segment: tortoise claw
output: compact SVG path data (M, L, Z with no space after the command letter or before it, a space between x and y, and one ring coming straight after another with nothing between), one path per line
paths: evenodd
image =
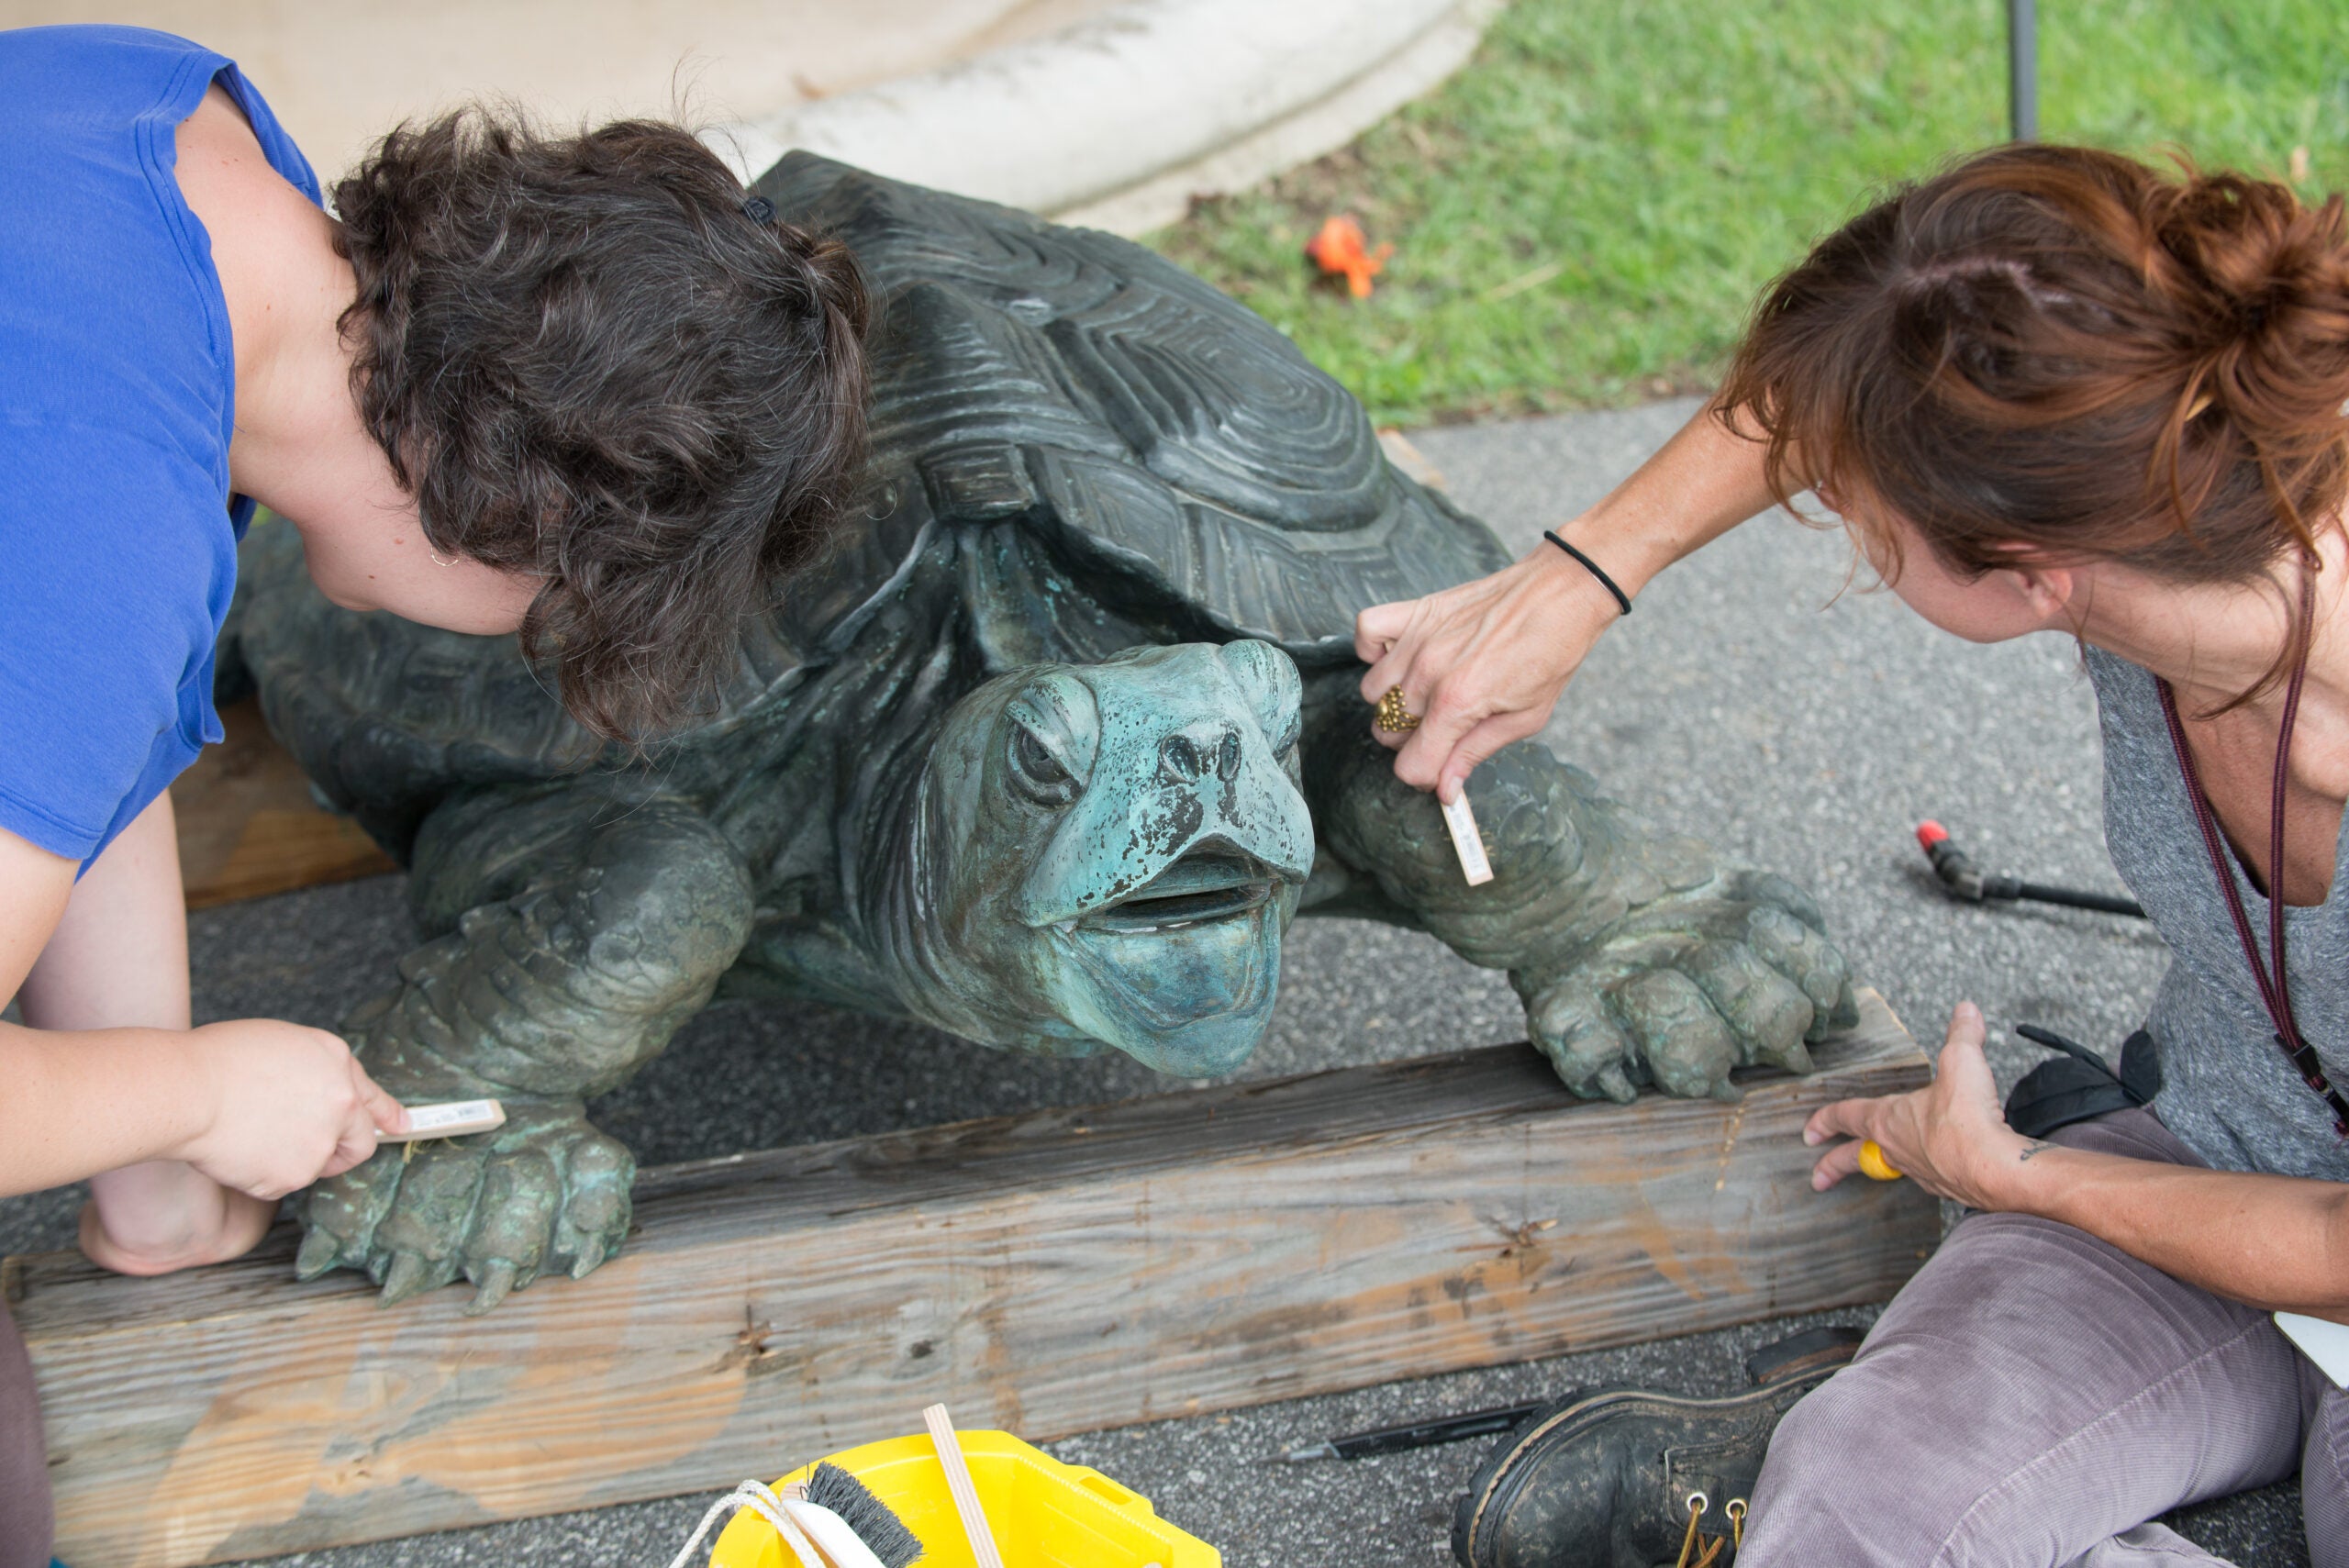
M429 1287L428 1262L420 1254L406 1251L394 1254L381 1290L379 1304L384 1307L393 1306Z
M518 1271L514 1264L502 1259L486 1264L476 1283L476 1295L463 1310L466 1316L477 1317L491 1311L507 1298L517 1284Z
M1598 1088L1609 1100L1619 1104L1630 1104L1637 1098L1638 1090L1620 1062L1610 1062L1599 1071L1597 1080Z
M306 1234L298 1251L295 1264L296 1278L304 1282L315 1280L335 1267L340 1257L342 1247L341 1240L327 1230L313 1228Z
M575 1280L584 1278L604 1262L607 1254L607 1245L600 1238L590 1237L584 1241L577 1258L570 1271L571 1277Z

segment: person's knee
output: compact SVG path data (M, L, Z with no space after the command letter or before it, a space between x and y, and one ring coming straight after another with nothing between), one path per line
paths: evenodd
M1754 1493L1751 1529L1761 1551L1741 1556L1740 1562L1900 1562L1947 1540L1982 1485L1964 1434L1951 1423L1940 1403L1912 1388L1898 1356L1864 1356L1793 1407L1774 1433Z
M1843 1491L1853 1480L1854 1433L1870 1430L1870 1406L1880 1402L1865 1385L1873 1380L1854 1375L1861 1370L1857 1363L1832 1376L1793 1407L1772 1435L1757 1491L1784 1496L1798 1506L1830 1485Z

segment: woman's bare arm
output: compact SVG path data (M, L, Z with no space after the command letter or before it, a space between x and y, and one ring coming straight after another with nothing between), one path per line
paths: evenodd
M64 1034L0 1021L0 1195L39 1190L156 1156L190 1138L200 1112L199 1080L178 1031L147 1029ZM0 996L17 997L60 926L75 890L77 863L0 828Z
M339 1037L275 1020L242 1020L198 1029L131 1027L50 1029L0 1022L0 1195L39 1190L153 1160L181 1160L238 1191L272 1199L372 1153L375 1129L403 1128L405 1112L367 1078ZM63 942L58 955L45 956L75 896L75 863L0 828L0 995L18 994L38 963L43 973L25 997L37 1022L44 1002L57 1017L70 1016L78 1006L100 1006L111 954L103 940ZM139 969L144 944L134 943L122 987L184 991L184 973L158 979ZM168 832L168 807L158 818Z
M2263 1310L2289 1310L2349 1323L2349 1185L2324 1181L2210 1171L2042 1145L2020 1157L2012 1186L2017 1207L2081 1229L2178 1279Z
M1804 1134L1812 1144L1838 1138L1876 1140L1888 1162L1932 1193L1985 1211L2034 1214L2083 1230L2176 1278L2264 1310L2289 1310L2349 1323L2349 1185L2319 1180L2220 1172L2073 1149L2018 1135L2006 1122L1983 1049L1984 1029L1978 1009L1964 1003L1954 1015L1932 1085L1906 1095L1837 1102L1814 1114ZM1842 1142L1817 1162L1812 1184L1822 1191L1856 1172L1858 1143Z
M1544 540L1520 561L1491 576L1419 599L1373 606L1357 616L1356 654L1372 666L1361 685L1365 703L1397 686L1422 724L1407 737L1380 737L1399 749L1395 772L1405 782L1451 799L1477 763L1508 744L1539 733L1585 655L1621 612L1613 597L1583 566ZM1763 471L1763 446L1730 431L1708 407L1609 496L1556 531L1600 564L1627 595L1635 595L1660 571L1769 506L1772 499Z

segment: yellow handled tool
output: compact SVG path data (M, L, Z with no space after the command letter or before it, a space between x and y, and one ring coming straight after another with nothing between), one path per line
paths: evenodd
M1904 1173L1893 1166L1886 1160L1883 1150L1873 1139L1862 1140L1858 1153L1857 1165L1860 1172L1873 1180L1887 1182L1902 1179Z

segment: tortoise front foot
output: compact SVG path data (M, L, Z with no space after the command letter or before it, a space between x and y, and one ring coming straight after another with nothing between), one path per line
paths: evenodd
M1675 1096L1735 1099L1730 1073L1736 1067L1762 1062L1802 1073L1811 1070L1806 1041L1857 1018L1847 963L1824 935L1816 907L1781 876L1746 871L1728 873L1645 904L1575 943L1574 960L1558 971L1518 970L1511 976L1526 1004L1530 1035L1576 1095L1629 1102L1647 1082Z
M580 1103L507 1099L508 1122L495 1132L412 1145L386 1145L366 1162L310 1190L296 1271L306 1281L339 1266L363 1269L380 1286L385 1307L464 1276L476 1289L468 1314L486 1313L513 1291L551 1272L583 1277L618 1248L629 1226L635 1161L626 1147L587 1123Z

